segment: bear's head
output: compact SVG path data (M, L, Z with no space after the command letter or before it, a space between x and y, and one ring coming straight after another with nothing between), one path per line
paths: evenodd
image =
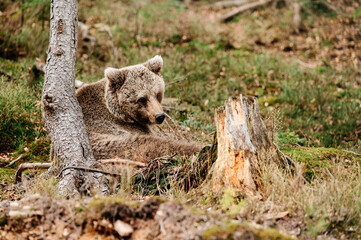
M105 99L107 107L111 114L125 122L134 123L138 123L143 125L158 124L162 123L165 117L161 104L164 94L164 81L160 73L163 66L163 59L158 55L141 64L118 69L112 68L107 68L105 71L106 84L105 89Z

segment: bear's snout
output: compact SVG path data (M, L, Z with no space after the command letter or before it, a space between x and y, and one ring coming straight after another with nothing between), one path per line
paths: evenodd
M165 117L165 114L163 113L159 113L157 114L156 114L155 118L157 123L160 124L164 121Z

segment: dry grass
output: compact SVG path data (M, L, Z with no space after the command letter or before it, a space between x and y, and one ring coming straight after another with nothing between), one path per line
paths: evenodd
M305 226L306 235L311 236L319 234L338 234L337 228L343 229L343 231L353 229L359 233L361 224L361 177L360 164L356 162L348 166L341 162L333 162L329 171L325 170L324 174L316 176L312 182L306 182L302 175L302 165L292 177L273 164L262 165L262 175L261 180L263 185L264 195L263 200L259 201L247 200L239 212L239 216L248 220L262 223L266 221L264 216L272 214L276 215L283 212L288 212L289 217L300 218L301 223ZM234 201L235 205L240 202Z

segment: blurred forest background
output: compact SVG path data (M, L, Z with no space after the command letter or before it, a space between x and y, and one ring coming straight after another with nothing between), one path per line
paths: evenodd
M361 135L361 3L357 0L284 0L262 1L222 1L202 0L198 1L156 0L123 1L107 0L78 0L79 36L76 69L76 79L88 83L100 80L106 67L122 67L143 62L156 55L162 55L165 65L162 73L166 83L166 109L171 117L179 122L183 133L195 140L211 143L215 130L213 117L215 108L223 105L225 100L240 94L256 96L259 100L262 115L274 141L290 156L306 165L306 174L310 180L317 170L326 166L329 159L354 160L360 162ZM21 162L48 162L50 143L43 126L40 107L43 78L41 63L45 63L49 37L49 17L50 0L1 0L0 8L0 166L4 167L11 160L21 158L12 168L0 168L0 184L4 186L11 181L16 167ZM237 9L242 2L260 2L259 6L238 13L231 17L224 17L231 11ZM340 149L347 149L357 154L351 154ZM355 223L350 220L347 224Z

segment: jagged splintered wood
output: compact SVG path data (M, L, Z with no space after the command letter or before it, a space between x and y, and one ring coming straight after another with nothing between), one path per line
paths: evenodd
M73 0L64 1L60 0L52 0L50 12L50 39L48 51L47 61L45 69L45 76L42 99L42 110L44 123L51 139L53 152L60 161L58 168L60 169L71 166L86 167L95 167L96 161L93 155L84 123L81 109L75 95L74 87L75 75L75 64L78 32L77 1ZM62 172L62 177L58 185L59 192L64 195L71 195L94 188L100 189L102 185L101 180L102 174L96 173L89 173L73 169L68 169ZM107 191L103 187L102 192Z
M261 118L258 105L258 100L254 97L240 95L240 98L231 98L225 102L225 106L217 109L215 113L215 119L217 130L218 152L218 158L216 161L212 179L212 192L220 192L225 187L231 187L239 189L243 191L249 196L253 198L261 198L259 190L261 186L259 179L260 174L259 169L259 165L262 161L266 162L273 161L280 163L280 159L277 149L268 136L265 126Z

